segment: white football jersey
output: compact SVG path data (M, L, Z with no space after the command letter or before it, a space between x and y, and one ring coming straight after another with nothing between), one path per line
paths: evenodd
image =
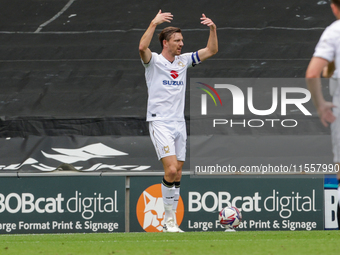
M153 53L150 62L146 64L142 62L145 68L145 76L148 89L147 120L148 121L162 120L175 121L184 121L185 92L186 88L186 80L187 68L188 68L200 63L197 52L191 53L187 53L176 56L173 62L168 61L162 54Z
M320 39L315 49L315 51L313 55L315 57L319 57L327 60L330 62L334 60L336 69L340 69L340 20L337 20L327 27L320 38ZM337 78L340 78L340 72L337 72Z

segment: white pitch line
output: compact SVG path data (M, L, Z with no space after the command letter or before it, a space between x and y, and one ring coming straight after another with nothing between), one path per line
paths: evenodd
M217 28L218 31L223 30L247 30L252 31L273 30L277 30L298 31L311 31L324 30L326 27L320 27L302 28L296 27L298 28L288 27L276 27L270 26L268 27L259 28L233 27L225 27ZM53 31L41 32L43 34L92 34L99 33L97 34L112 33L119 33L138 32L142 32L146 30L142 28L131 28L133 29L121 30L99 30L77 31ZM55 16L50 20L39 26L39 28L34 32L12 31L0 31L0 34L31 34L40 32L43 27L54 20L62 14L63 10ZM194 29L180 29L186 32L203 31L207 31L207 29L198 28ZM156 29L156 31L161 31L160 29ZM74 2L75 0L70 1Z
M140 62L140 59L122 59L118 58L120 59L25 59L27 60L22 59L16 60L17 59L11 60L0 60L0 63L12 63L31 62L89 62L120 61L132 61L132 62L136 61ZM253 58L249 59L235 58L218 58L220 59L214 58L212 58L208 60L211 61L310 61L310 58L301 58L293 59L295 58L283 59L259 59Z
M38 33L47 25L55 20L61 15L72 5L75 0L70 0L56 15L47 21L40 25L36 31L33 33Z

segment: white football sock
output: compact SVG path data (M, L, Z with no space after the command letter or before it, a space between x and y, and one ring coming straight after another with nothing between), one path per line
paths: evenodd
M172 208L173 217L175 221L176 225L177 224L176 213L179 199L180 195L180 187L176 187L175 185L175 191L174 200Z
M161 186L162 194L162 195L164 206L165 214L164 221L165 219L165 223L168 219L173 218L172 210L174 201L175 191L175 187L173 183L171 187L170 185L172 184L168 183L164 184L164 179Z

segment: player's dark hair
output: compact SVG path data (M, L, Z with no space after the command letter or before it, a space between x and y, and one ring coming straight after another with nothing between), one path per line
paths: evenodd
M340 0L332 0L330 1L334 4L340 9Z
M163 29L159 35L159 40L162 48L163 50L163 40L165 40L169 41L171 37L172 34L177 33L181 33L181 29L177 27L167 27Z

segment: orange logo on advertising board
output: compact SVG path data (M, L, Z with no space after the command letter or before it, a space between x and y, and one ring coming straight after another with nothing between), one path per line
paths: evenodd
M137 203L136 210L137 218L140 225L146 232L162 232L164 220L164 208L161 189L161 184L156 184L146 188L140 196ZM176 214L177 224L180 225L183 219L184 215L184 206L183 201L181 197L179 197L178 205Z

